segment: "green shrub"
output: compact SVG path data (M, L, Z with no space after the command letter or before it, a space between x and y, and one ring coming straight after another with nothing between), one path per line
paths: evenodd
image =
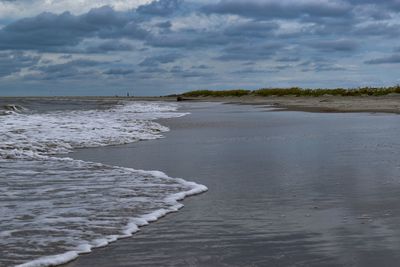
M340 96L361 96L365 95L372 96L380 96L387 95L392 93L396 93L400 94L400 84L392 87L384 87L380 88L372 87L367 87L348 89L341 88L329 89L303 89L298 87L284 88L265 88L252 91L248 90L239 89L235 90L223 90L219 91L211 90L199 90L187 92L181 95L187 97L201 97L199 96L208 97L206 96L219 97L236 96L238 97L247 95L266 96L305 96L316 97L325 95Z
M251 91L238 89L239 90L230 90L220 91L202 90L192 91L184 93L183 96L190 97L197 97L201 96L205 97L206 96L220 97L233 96L239 97L241 96L248 95L252 92Z

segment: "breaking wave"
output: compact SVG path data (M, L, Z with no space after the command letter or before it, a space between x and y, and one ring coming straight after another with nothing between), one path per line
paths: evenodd
M61 264L76 258L79 254L89 252L92 248L104 246L120 238L129 236L138 231L139 227L154 221L168 213L178 211L183 205L178 202L187 196L201 193L207 190L205 186L179 179L169 177L160 171L145 171L77 160L66 157L55 157L55 154L66 154L76 148L95 147L130 143L138 141L161 138L168 128L154 121L155 119L178 117L186 115L178 112L175 104L152 102L128 102L109 109L57 111L45 113L27 113L19 106L9 106L9 116L0 116L0 247L0 266L47 266Z

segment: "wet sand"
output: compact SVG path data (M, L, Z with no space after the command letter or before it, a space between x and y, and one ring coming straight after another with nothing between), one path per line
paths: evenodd
M74 158L148 170L161 170L173 177L180 177L206 185L209 189L208 193L186 199L183 209L143 228L131 238L124 239L80 257L66 267L93 266L345 266L398 266L400 238L400 141L398 137L400 130L400 116L393 114L344 113L267 112L265 106L231 105L191 102L182 104L184 110L193 113L185 117L161 121L172 129L163 139L120 146L78 150L69 156Z

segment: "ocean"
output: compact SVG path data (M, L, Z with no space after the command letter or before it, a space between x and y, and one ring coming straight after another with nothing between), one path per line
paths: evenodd
M146 225L171 212L176 212L183 206L179 201L187 196L201 193L207 190L206 186L170 177L160 171L147 171L68 158L68 153L79 149L118 145L160 139L170 129L154 121L163 118L173 118L185 116L174 103L125 101L98 99L68 99L26 98L24 99L2 99L0 103L0 266L21 266L28 267L57 265L74 259L80 254L90 252L93 248L102 247L120 238L128 237L137 232L140 226Z

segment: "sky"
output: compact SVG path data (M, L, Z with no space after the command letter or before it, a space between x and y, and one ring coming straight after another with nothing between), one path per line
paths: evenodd
M0 96L21 95L123 95L128 92L132 95L165 95L199 89L250 89L299 86L309 88L324 88L395 85L400 83L399 69L400 65L400 0L213 0L49 0L0 0Z

